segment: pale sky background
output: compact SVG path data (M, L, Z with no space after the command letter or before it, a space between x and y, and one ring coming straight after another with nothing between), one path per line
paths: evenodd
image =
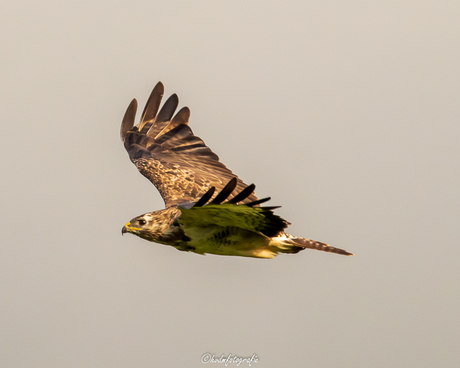
M260 357L255 367L367 368L372 367L460 367L460 193L460 20L459 1L242 1L238 0L180 1L23 1L2 2L0 9L1 222L0 273L0 367L63 367L76 368L219 367L223 364L202 364L203 353ZM125 108L135 96L142 107L155 83L160 80L166 85L165 97L177 92L181 105L191 107L191 127L244 182L257 184L257 196L272 196L272 204L284 206L277 212L291 222L290 233L330 243L355 253L352 258L310 250L266 260L185 253L129 235L121 237L121 227L134 216L164 207L160 195L130 162L118 135Z

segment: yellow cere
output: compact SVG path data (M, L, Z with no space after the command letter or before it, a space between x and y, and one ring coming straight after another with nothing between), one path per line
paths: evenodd
M130 230L142 230L139 228L131 227L131 223L129 222L124 226Z

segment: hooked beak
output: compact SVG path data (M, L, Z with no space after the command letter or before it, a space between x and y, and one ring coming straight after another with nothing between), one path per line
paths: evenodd
M121 233L122 231L122 235L124 235L124 234L129 232L128 227L130 226L130 222L129 222L124 226L123 227Z

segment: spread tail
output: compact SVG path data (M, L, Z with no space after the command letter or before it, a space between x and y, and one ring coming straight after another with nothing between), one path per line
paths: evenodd
M297 237L284 233L279 236L271 238L269 246L275 248L276 252L283 253L296 253L307 248L312 249L339 254L350 256L353 254L342 249L336 248L324 243L308 239Z

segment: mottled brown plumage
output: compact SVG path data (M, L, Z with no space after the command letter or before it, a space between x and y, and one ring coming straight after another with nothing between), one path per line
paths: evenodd
M179 204L193 203L205 192L213 186L219 191L227 184L229 180L236 176L223 164L219 160L218 156L210 150L200 138L194 135L188 124L190 110L186 107L182 109L173 117L174 112L178 104L177 94L172 95L158 112L164 89L163 85L160 81L152 91L139 124L134 127L135 112L137 105L135 98L130 104L125 114L121 129L121 137L132 161L141 173L155 185L164 199L166 207L175 206ZM237 192L248 186L238 179ZM250 195L247 201L256 200L256 196Z
M296 253L306 248L310 248L347 255L352 254L326 244L292 236L283 231L290 223L273 213L274 207L259 207L270 198L258 200L254 193L255 185L248 186L219 161L218 156L208 148L200 138L194 135L188 124L191 111L185 106L174 116L178 104L178 97L174 94L160 107L164 86L160 81L154 88L148 100L138 124L134 126L137 107L135 98L130 104L123 118L121 129L121 137L130 158L140 172L156 186L164 200L166 209L152 212L134 218L123 228L122 233L129 232L148 240L172 246L179 250L190 251L201 254L207 253L265 258L272 258L279 253Z

